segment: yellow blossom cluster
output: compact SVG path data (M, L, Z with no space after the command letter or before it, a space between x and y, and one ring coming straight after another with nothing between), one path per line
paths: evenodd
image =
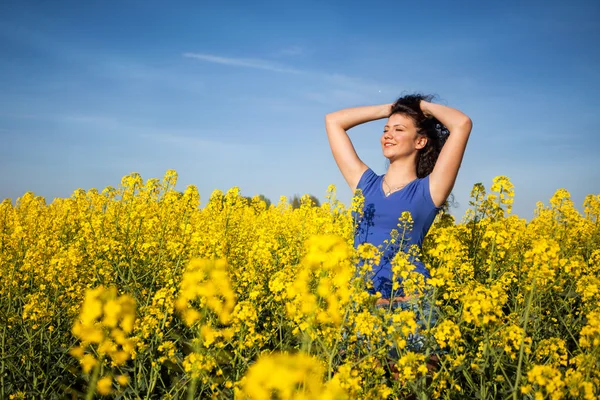
M437 342L441 348L452 347L456 346L460 343L461 339L461 334L459 326L451 320L443 320L433 328L433 334Z
M535 354L535 358L538 363L545 361L549 364L556 367L563 366L567 366L568 362L568 352L566 348L566 342L564 339L556 338L549 338L547 339L543 339L539 341Z
M192 302L198 300L200 309L209 309L215 313L222 324L229 323L233 309L235 305L235 294L230 284L229 276L227 270L227 262L221 259L216 261L195 259L190 262L185 273L183 274L179 296L176 301L176 309L182 313L185 323L189 326L193 325L202 318L202 312L192 306Z
M122 367L134 354L134 339L128 336L132 333L135 319L135 302L133 298L127 295L118 296L116 286L107 288L100 286L86 292L79 317L75 322L72 328L72 334L80 340L80 345L71 349L69 353L78 359L85 374L89 374L93 369L92 385L96 383L98 392L102 394L110 394L112 390L112 375L107 375L97 380L98 376L104 369L104 358L107 357L111 362L111 367ZM127 375L119 375L118 382L123 386L128 383Z
M502 309L508 298L504 287L498 285L494 285L489 288L481 285L472 285L474 286L467 290L462 299L463 307L463 318L465 322L477 325L487 325L491 322L497 322L502 314Z
M547 396L553 400L558 400L564 398L564 391L565 383L559 370L550 366L540 365L534 365L527 375L529 381L535 389L535 398L545 399ZM525 386L521 389L524 394L528 394L532 390L530 386Z
M355 272L350 256L350 248L342 238L332 236L313 236L306 241L306 254L299 265L294 280L288 284L285 293L287 315L295 322L297 327L294 332L305 331L314 337L317 333L313 328L323 330L338 331L341 324L347 317L351 296L354 292L352 285Z
M239 389L236 393L236 397L242 399L268 400L273 398L302 400L323 399L331 400L346 398L343 391L337 385L338 381L331 381L327 384L322 383L325 375L325 368L319 360L306 354L299 353L297 354L281 354L263 355L249 368L247 373L240 383Z

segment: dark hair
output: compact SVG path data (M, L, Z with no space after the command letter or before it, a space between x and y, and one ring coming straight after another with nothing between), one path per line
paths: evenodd
M418 133L427 137L427 143L425 147L419 151L417 158L417 178L424 178L432 172L440 152L450 133L448 129L435 118L426 116L420 108L421 99L430 103L435 96L418 94L407 95L400 98L392 105L391 114L402 114L413 119Z

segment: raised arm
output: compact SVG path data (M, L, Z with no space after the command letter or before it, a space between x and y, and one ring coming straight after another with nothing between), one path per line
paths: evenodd
M421 109L426 115L430 115L434 117L444 125L451 133L442 148L434 168L429 177L430 185L430 190L433 201L437 206L441 206L451 193L460 167L472 127L472 122L470 118L463 113L455 109L438 104L421 101Z
M335 160L341 172L351 189L355 190L362 175L368 168L359 158L347 133L348 130L360 124L380 119L389 117L391 110L391 104L385 104L381 105L368 106L344 109L326 115L325 122L329 143Z

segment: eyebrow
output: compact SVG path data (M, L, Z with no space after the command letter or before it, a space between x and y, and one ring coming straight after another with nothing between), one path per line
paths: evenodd
M405 128L406 128L406 126L402 124L396 124L391 127L396 127L401 126ZM389 125L385 125L384 128L389 128Z

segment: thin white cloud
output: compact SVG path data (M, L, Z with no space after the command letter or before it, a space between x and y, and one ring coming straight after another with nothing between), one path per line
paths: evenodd
M163 86L173 88L185 92L198 93L202 91L204 87L204 83L198 74L191 74L176 70L162 67L156 67L150 64L139 63L133 60L120 57L105 56L98 60L97 74L101 74L120 81L127 81L127 83L144 82L151 82L153 87Z
M196 53L184 53L183 56L187 58L191 58L213 63L231 66L240 67L259 69L277 72L290 73L302 73L302 71L288 67L284 65L261 59L255 59L222 57L216 55Z
M362 79L337 73L320 73L314 74L321 84L314 86L309 90L303 91L301 96L310 101L331 106L339 106L355 104L362 104L366 102L382 102L384 98L390 101L396 94L390 95L389 90L386 86L375 81Z
M278 72L302 74L313 79L315 84L319 82L317 90L309 90L300 94L304 98L310 101L323 104L352 103L356 103L373 97L379 95L384 91L385 85L335 72L336 73L323 72L307 70L300 70L264 59L223 57L218 55L188 52L183 54L183 57L195 59L207 62L237 67L260 69ZM302 51L300 48L289 48L291 53Z

